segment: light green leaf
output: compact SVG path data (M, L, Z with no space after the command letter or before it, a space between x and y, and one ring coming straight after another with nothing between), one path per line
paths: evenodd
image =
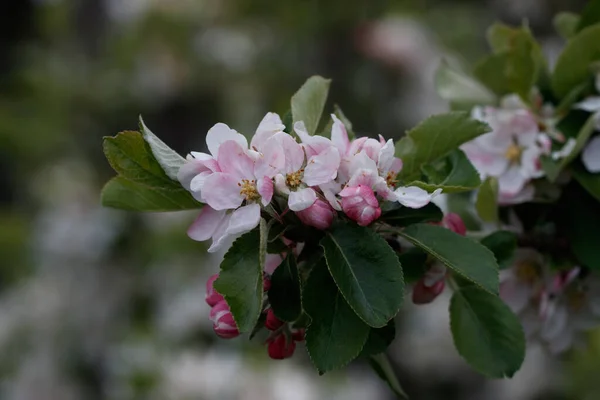
M395 253L382 237L369 228L359 226L354 223L339 223L326 232L326 236L321 241L321 246L324 250L327 265L336 284L349 305L360 318L372 327L382 327L397 314L403 301L404 287L402 268Z
M600 60L600 25L594 25L586 28L573 37L567 44L558 59L552 77L552 87L556 96L560 99L567 95L573 88L592 78L592 72L590 69L592 62Z
M307 314L311 317L311 321L306 332L306 346L312 361L320 373L343 367L359 355L369 335L370 329L351 309L336 286L322 258L322 262L316 265L310 274L303 291L303 300Z
M489 126L482 122L471 119L467 112L450 112L429 117L407 133L408 134L396 143L396 154L403 162L403 167L398 177L406 183L419 178L422 166L446 156L463 144L489 131Z
M303 121L309 134L312 135L316 132L327 100L331 80L318 76L312 76L307 80L291 99L291 107L293 118L293 122Z
M265 221L261 219L260 227L243 235L234 242L231 248L227 251L221 264L219 277L214 283L215 290L223 295L230 308L238 329L242 333L252 331L262 311L263 291L263 272L266 253L267 230Z
M461 105L472 106L476 105L493 104L496 100L496 96L488 89L474 78L452 68L445 59L442 61L435 74L435 86L439 96L443 99L452 103Z
M519 320L503 302L500 298L474 286L468 286L462 288L454 293L450 306L451 329L455 345L459 353L474 369L489 377L494 378L512 377L520 368L523 362L525 354L525 337Z
M129 180L122 176L118 176L110 180L104 187L101 194L101 201L103 206L108 207L131 211L154 212L162 212L195 209L201 208L202 204L198 203L190 194L189 192L181 187L150 186Z
M186 160L169 147L146 127L141 116L139 120L142 134L144 139L149 145L155 158L160 165L167 176L173 180L177 181L177 175L181 166L185 164Z
M573 13L569 12L559 12L553 19L553 25L558 34L565 39L569 39L577 33L581 18L578 14Z
M271 277L271 286L269 292L269 301L274 313L281 321L292 322L298 319L302 311L299 274L295 258L292 254L289 254L279 267L276 268Z
M455 149L450 155L444 158L423 166L422 170L427 178L426 182L420 181L413 181L406 186L417 186L431 192L437 189L442 189L444 193L454 193L458 192L471 191L479 187L481 183L480 176L466 156L461 150Z
M497 202L498 194L498 183L496 178L492 177L488 177L481 186L477 195L476 204L476 209L481 219L487 222L496 222L498 219L498 206Z
M480 243L492 251L496 259L500 269L504 269L510 267L514 260L517 247L517 237L513 232L502 230L493 233L483 238Z
M588 171L581 163L582 162L578 162L573 166L572 171L573 176L584 189L598 201L600 201L600 174L597 173L593 174Z
M423 207L418 209L415 209L403 206L396 202L387 202L382 205L382 214L379 221L398 227L402 227L421 222L438 222L442 220L443 214L439 207L432 203L430 203Z
M498 266L492 252L485 247L471 239L459 235L443 227L426 224L415 224L397 232L418 247L430 254L457 273L491 293L497 294L499 282L498 277Z
M407 395L402 388L398 380L386 355L382 353L377 355L371 356L369 362L371 367L382 380L387 383L390 388L397 397L398 399L407 400L409 399Z
M596 0L589 0L583 10L577 26L577 32L581 31L586 28L590 26L594 25L600 22L600 1Z

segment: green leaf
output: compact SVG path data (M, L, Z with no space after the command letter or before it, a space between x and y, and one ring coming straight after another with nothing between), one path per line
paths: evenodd
M482 122L471 119L467 112L451 112L444 114L440 114L429 117L407 133L403 138L396 143L396 156L403 160L403 167L398 177L405 182L419 179L422 166L446 156L463 144L489 131L489 126Z
M446 60L443 59L435 74L435 85L438 95L443 99L451 103L467 107L478 105L493 104L496 100L496 96L488 89L474 78L452 68Z
M177 181L177 175L181 166L185 164L186 160L181 156L169 147L146 127L140 115L139 121L140 123L141 132L145 141L148 143L155 158L160 165L167 176L173 180Z
M193 198L188 191L179 186L175 186L171 188L162 186L158 187L149 186L126 179L121 175L110 180L104 187L101 194L101 202L103 206L108 207L131 211L158 212L197 209L203 206Z
M486 376L494 378L512 377L520 368L523 362L525 354L525 337L519 320L503 302L500 298L474 286L469 286L460 289L454 293L450 305L451 329L455 345L460 355L475 369Z
M439 260L457 273L493 294L498 294L498 266L492 252L480 244L470 239L457 234L443 227L425 224L415 224L397 232L402 236Z
M600 25L594 25L583 30L571 39L567 44L558 59L552 77L552 87L555 94L559 99L565 96L575 87L592 78L591 64L595 61L600 60Z
M263 291L263 272L266 253L266 222L261 218L260 227L243 235L234 242L231 248L227 251L221 264L219 277L214 283L215 290L223 295L230 308L238 329L242 333L252 331L262 311Z
M443 216L443 213L436 204L430 203L423 207L418 209L415 209L403 206L396 202L386 202L382 207L382 214L379 221L398 227L402 227L421 222L438 222L442 220Z
M558 34L565 39L569 39L577 33L581 18L578 14L573 13L569 12L559 12L553 19L553 25Z
M571 171L573 176L582 187L591 195L598 201L600 201L600 174L593 174L588 171L579 160L573 167Z
M422 278L427 269L427 254L417 248L412 248L399 254L398 257L403 268L404 277L406 284L411 284L416 282Z
M369 363L372 368L381 379L386 382L395 395L400 399L408 400L408 396L403 390L398 380L386 355L384 354L378 354L370 357Z
M115 171L120 175L109 182L102 191L102 204L106 206L128 210L143 211L173 211L198 208L202 207L179 183L169 178L155 158L148 143L144 141L142 134L138 132L128 131L120 133L114 137L105 137L103 144L104 152L108 161Z
M281 321L292 322L298 319L302 311L300 282L298 270L295 258L292 254L289 254L279 267L276 268L271 277L271 286L269 292L269 300L274 313Z
M368 337L370 329L353 311L347 303L330 275L323 258L322 261L314 267L306 282L303 292L303 300L306 312L312 320L306 331L306 346L313 363L320 373L343 367L359 355Z
M396 332L395 321L392 319L387 325L381 328L371 328L366 342L359 356L365 357L382 353L387 349L394 340Z
M569 197L566 209L566 216L565 237L569 238L572 251L582 265L596 271L600 270L600 253L598 250L598 245L600 241L600 209L597 198L593 198L586 193L582 191L578 197L575 192ZM600 190L600 175L596 179L597 186ZM579 182L578 175L574 174L575 177Z
M431 192L437 189L442 189L444 193L454 193L458 192L471 191L479 187L481 183L480 176L466 156L461 150L455 149L450 155L444 158L423 166L422 170L427 178L427 182L419 181L413 181L406 186L417 186Z
M500 230L489 235L483 238L480 243L492 251L496 259L500 269L504 269L510 267L514 260L517 247L517 237L513 232L502 230Z
M369 228L359 226L354 223L340 223L333 226L321 241L328 267L334 280L347 302L360 318L372 327L382 327L397 314L403 301L404 287L402 268L395 253L383 238Z
M577 32L578 32L588 27L596 24L600 22L600 1L596 0L589 0L586 5L582 12L578 22L577 28Z
M293 122L303 121L308 132L311 136L316 132L325 106L330 86L331 80L318 76L312 76L307 80L291 99L291 106L293 118Z
M481 219L488 222L496 222L498 219L498 206L497 202L498 194L498 183L496 178L492 177L488 177L481 186L477 195L476 204L476 209Z

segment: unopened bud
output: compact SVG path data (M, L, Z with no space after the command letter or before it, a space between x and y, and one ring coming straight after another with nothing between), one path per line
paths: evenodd
M213 274L208 280L206 284L206 291L205 300L208 305L212 307L218 303L224 300L223 296L216 291L213 286L214 282L219 276L219 274Z
M270 341L268 345L268 353L270 358L279 360L291 357L295 351L296 345L295 341L291 338L287 338L284 334L280 334Z
M304 341L305 337L305 329L301 329L296 329L292 331L292 337L294 340L295 341Z
M226 339L235 338L240 334L228 305L225 300L222 300L213 307L210 312L210 319L213 323L214 332L220 337Z
M465 236L467 231L466 227L462 219L459 214L453 213L449 213L444 216L442 222L443 226L452 231L460 235Z
M266 318L265 323L265 327L270 330L274 331L281 327L284 323L276 317L272 309L270 309L272 308L268 309Z
M427 304L432 302L438 296L442 293L445 287L445 281L441 280L436 283L430 287L425 286L423 280L419 280L414 286L412 296L412 300L414 304Z
M314 227L320 230L324 230L330 227L334 219L335 211L329 204L329 203L318 198L311 206L303 210L295 212L296 214L302 222L306 225Z
M342 199L342 208L345 214L351 219L355 221L361 226L367 226L380 217L382 212L377 199L373 191L370 187L363 185L359 185L355 187L345 187L339 194Z

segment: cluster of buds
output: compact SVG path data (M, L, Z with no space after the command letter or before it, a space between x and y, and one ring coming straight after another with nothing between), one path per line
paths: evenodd
M402 161L394 156L395 148L392 139L360 137L350 141L345 125L332 113L331 139L317 135L311 136L302 122L294 123L294 131L300 142L286 132L280 117L274 113L268 113L261 122L250 142L241 134L221 122L209 130L205 139L210 153L191 152L178 174L179 181L199 201L205 204L199 216L189 229L188 235L199 242L213 238L209 253L228 247L238 236L255 228L259 223L262 211L278 219L288 212L294 212L303 224L322 230L329 228L339 212L343 212L347 217L364 227L380 218L382 201L398 202L406 207L419 208L428 204L441 190L430 193L418 187L397 186L396 177L402 167ZM275 205L284 205L277 213Z
M303 341L305 332L303 328L297 329L293 328L288 324L278 319L275 315L272 309L268 309L266 314L265 327L271 332L267 340L269 357L273 359L283 359L291 357L294 353L296 346L296 342Z

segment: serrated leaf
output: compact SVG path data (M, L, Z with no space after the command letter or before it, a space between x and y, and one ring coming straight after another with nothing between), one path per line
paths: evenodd
M525 337L519 320L503 302L500 298L474 286L470 286L462 288L454 293L450 305L451 330L455 345L459 353L474 369L489 377L495 378L512 377L520 368L523 362L525 354Z
M281 321L292 322L298 319L302 311L301 298L301 291L299 274L295 258L293 254L289 254L283 262L276 268L271 277L271 286L269 292L269 301L274 313Z
M398 399L407 400L409 399L407 395L403 390L385 354L379 354L370 357L369 363L372 368L381 379L386 382Z
M592 62L600 60L600 25L594 25L584 29L572 38L567 44L558 58L552 77L552 87L556 96L560 99L567 95L573 88L592 78L592 72L590 69Z
M308 132L311 136L316 132L327 100L331 80L318 76L311 76L291 98L291 106L293 122L303 121Z
M496 222L498 219L498 206L497 202L498 196L498 183L496 178L492 177L488 177L481 186L478 192L476 202L476 209L481 219L487 222Z
M404 183L419 179L422 166L446 156L463 144L489 131L489 126L482 122L471 119L467 112L451 112L444 114L440 114L429 117L414 128L407 132L406 136L396 143L396 154L403 162L403 167L398 176Z
M463 106L470 107L476 105L493 104L496 100L495 94L488 89L474 78L452 68L446 60L443 59L435 74L435 87L439 96L443 99L451 103Z
M381 328L370 328L369 334L366 342L360 354L361 357L365 357L382 353L387 349L394 340L396 332L395 321L392 319L387 325Z
M577 32L600 22L600 1L596 0L589 0L583 10L579 19L577 26Z
M146 127L140 115L139 121L142 134L144 139L149 145L156 160L160 165L167 176L173 180L177 181L177 175L181 166L185 164L186 160L176 152L169 147Z
M262 218L260 226L256 229L243 235L235 241L225 255L220 267L219 277L214 283L215 290L223 295L229 306L239 331L243 333L252 331L262 311L263 291L263 272L266 253L266 224Z
M457 273L493 294L498 294L498 266L492 252L480 244L470 239L457 234L443 227L425 224L415 224L397 232L418 247L430 254Z
M513 232L501 230L489 235L483 238L480 243L492 251L496 259L500 269L504 269L510 267L514 260L517 247L517 237Z
M354 312L346 302L329 273L325 261L321 258L321 262L314 267L305 285L303 295L305 309L311 320L305 336L307 350L315 366L320 373L343 367L358 356L368 337L370 329Z
M426 182L420 181L414 181L406 185L420 187L432 193L435 189L442 189L444 193L454 193L474 190L481 185L480 175L462 151L456 148L450 155L433 163L423 166L422 171L427 178Z
M390 247L385 240L371 229L359 226L353 223L339 223L331 228L321 242L329 270L336 284L350 306L362 320L372 327L382 327L397 314L403 301L404 287L402 268L395 253Z
M203 206L193 198L190 193L181 187L175 186L171 188L165 187L156 187L144 185L137 182L131 181L121 176L119 176L110 180L104 187L101 193L101 202L103 206L108 207L131 211L154 212L160 212L184 210L197 209Z
M423 207L418 209L415 209L403 206L396 202L386 202L382 207L382 214L378 221L380 221L396 227L402 227L421 222L438 222L442 220L443 214L439 207L432 203L430 203Z
M573 13L569 12L559 12L553 19L553 25L558 34L562 37L567 40L569 39L577 33L581 18L578 14Z

